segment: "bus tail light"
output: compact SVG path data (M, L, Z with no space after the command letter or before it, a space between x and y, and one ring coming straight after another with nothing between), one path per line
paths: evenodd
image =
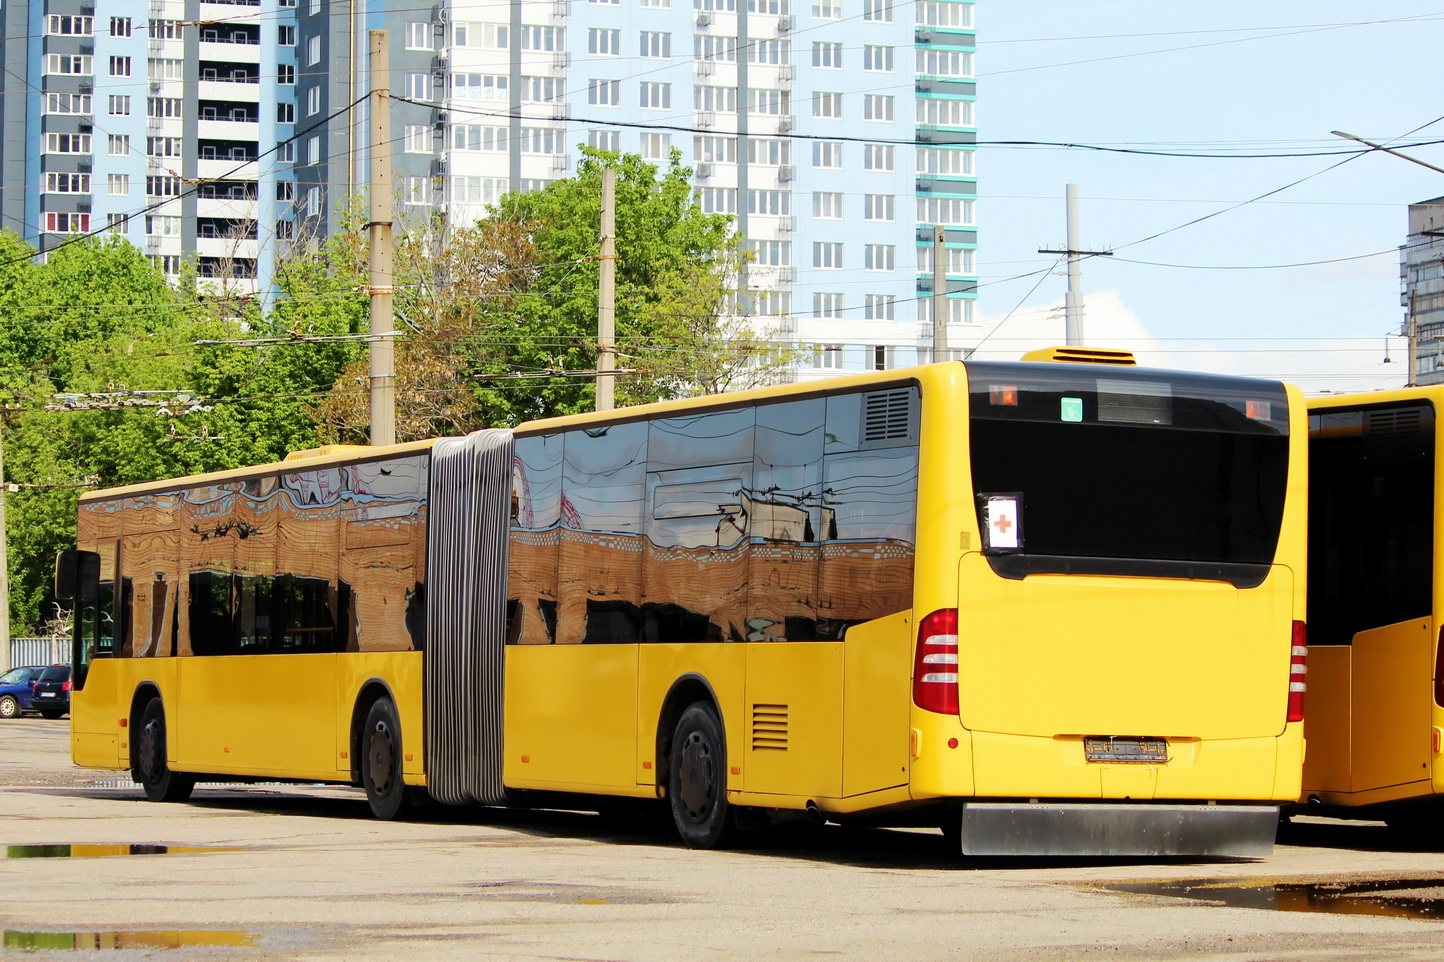
M1289 683L1286 722L1301 722L1304 718L1304 700L1306 689L1306 669L1307 643L1306 624L1301 621L1293 621L1292 626L1292 642L1289 675Z
M916 706L925 710L956 715L959 710L958 685L958 612L954 609L944 609L926 616L921 623L915 658L913 695Z
M1436 705L1444 706L1444 627L1441 626L1438 646L1436 650L1436 663L1435 672L1434 695Z

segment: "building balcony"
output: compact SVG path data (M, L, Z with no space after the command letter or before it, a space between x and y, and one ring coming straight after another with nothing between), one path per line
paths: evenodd
M198 198L196 202L196 217L201 218L211 218L233 220L255 220L258 215L258 204L256 200L231 200Z
M259 142L260 128L259 122L223 120L199 120L197 130L197 137L202 140L217 140Z
M239 101L249 103L260 103L260 83L236 82L228 80L207 80L203 79L198 82L196 95L198 100Z
M251 44L209 41L199 41L199 60L208 61L250 64L259 64L261 59L261 45Z
M199 159L197 163L197 174L200 179L207 180L256 181L259 176L259 163L255 161L244 162L225 159Z
M259 241L252 239L234 239L222 237L197 237L196 242L196 250L199 256L204 257L245 259L254 260L259 256Z

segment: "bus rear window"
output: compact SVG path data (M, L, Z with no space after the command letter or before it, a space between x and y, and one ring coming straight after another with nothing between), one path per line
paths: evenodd
M1285 500L1288 459L1288 402L1283 386L1276 382L1143 370L1110 369L1097 374L1068 365L970 364L971 462L980 523L994 570L1008 578L1048 572L1145 575L1225 580L1242 586L1261 583L1275 555ZM988 518L1003 503L1007 533L989 548Z

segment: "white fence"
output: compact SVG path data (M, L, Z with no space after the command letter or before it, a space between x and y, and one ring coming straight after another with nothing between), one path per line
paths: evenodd
M30 637L28 638L12 638L10 642L10 665L15 667L26 666L45 666L57 664L69 664L71 659L71 642L69 638L61 637Z

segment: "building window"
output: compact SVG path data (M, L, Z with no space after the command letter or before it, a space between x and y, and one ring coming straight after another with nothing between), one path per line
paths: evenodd
M843 194L839 192L814 192L812 196L813 200L813 216L817 219L841 219L843 215Z
M843 349L841 345L829 344L817 345L814 361L817 368L832 370L841 370L843 366Z
M746 248L756 254L753 263L757 265L771 267L785 267L791 265L791 242L776 240L755 240L746 242Z
M93 36L93 20L92 16L50 15L47 19L46 34L60 36Z
M406 125L404 137L405 151L409 153L431 153L433 138L431 125Z
M863 20L877 22L893 22L893 0L863 0Z
M309 88L307 92L307 115L312 116L319 113L321 109L321 89L320 84Z
M145 220L145 233L149 236L179 236L181 232L181 218L177 216L153 215L146 215Z
M640 48L639 55L643 58L671 59L671 34L667 32L643 31L640 34Z
M280 85L295 85L295 66L283 64L278 66L277 80Z
M672 102L670 83L648 82L642 82L640 86L640 106L645 109L670 109Z
M836 69L840 69L842 65L842 44L830 42L813 42L812 47L812 63L814 67Z
M46 61L46 73L56 75L89 75L93 74L92 57L88 56L64 54L48 54Z
M891 222L895 220L895 196L884 194L865 194L865 219L871 221L880 221Z
M730 62L737 62L737 45L736 38L709 35L694 35L694 59L699 61Z
M972 26L972 5L968 3L951 2L953 0L915 0L915 24L920 26L955 27L968 28Z
M427 206L431 205L432 189L432 178L428 176L407 176L403 190L403 203L412 206Z
M181 21L151 19L148 24L148 31L150 39L157 40L174 40L183 39Z
M670 159L671 149L671 135L666 133L642 133L642 155L645 160L664 161Z
M429 51L434 49L434 32L431 22L407 22L406 33L406 50L416 50Z
M818 317L829 318L839 318L843 316L844 306L844 297L843 293L823 292L815 292L813 296L813 314Z
M763 290L753 293L752 313L758 315L785 317L791 314L791 291Z
M279 163L294 163L295 157L295 143L291 139L277 145L276 152L276 156Z
M473 124L461 124L452 126L452 147L457 150L474 151L503 152L508 151L508 129L504 127Z
M870 271L895 271L895 255L896 249L894 245L869 244L864 247L864 269Z
M620 133L614 130L590 129L588 133L588 145L601 150L616 152L620 150Z
M148 76L150 80L177 80L184 79L184 70L185 62L180 59L165 59L153 58L148 61Z
M843 143L836 141L814 141L812 145L813 151L813 168L840 169L843 165L842 151Z
M790 100L790 91L786 90L769 88L761 88L752 90L752 109L754 113L773 116L785 115L791 113Z
M155 175L146 177L146 193L148 197L175 197L180 195L182 188L181 178L176 176L163 176Z
M761 137L748 139L748 163L759 164L769 166L791 165L791 140L774 137L770 138Z
M916 100L916 119L919 124L942 126L973 126L973 101L944 100L929 98Z
M309 38L307 48L307 65L312 66L320 63L322 55L322 42L320 34Z
M108 100L108 114L111 116L129 116L131 112L131 97L128 95L109 95Z
M279 240L292 240L294 237L294 223L289 220L282 219L275 222L275 237Z
M275 197L277 201L286 202L291 202L294 198L294 182L288 181L277 181L275 184Z
M108 154L111 156L128 156L130 152L130 139L129 135L113 135L108 135Z
M671 0L640 0L639 6L642 8L663 9L671 9Z
M813 17L817 19L840 19L842 15L842 5L841 0L813 0L812 9Z
M813 242L813 267L820 269L843 269L843 244L839 242Z
M713 111L735 113L737 108L737 90L735 86L699 85L694 87L694 110Z
M736 150L737 144L735 138L711 135L698 135L694 138L693 155L695 160L699 162L730 163L736 163Z
M588 34L588 49L590 54L602 56L619 56L619 37L620 33L619 29L591 28Z
M864 121L871 121L890 122L894 120L894 103L895 99L893 95L868 94L864 96Z
M181 157L181 138L175 137L147 137L147 156L154 157Z
M838 92L816 92L813 98L813 114L814 118L835 119L842 119L842 94Z
M974 224L974 202L968 199L954 198L926 197L921 196L917 197L917 222L923 224L960 225L965 226Z
M110 33L112 37L120 37L127 38L132 36L132 20L128 17L110 17Z
M295 105L292 103L279 103L277 106L277 122L283 124L295 124Z
M896 299L895 295L871 294L865 296L865 319L874 320L895 320L895 309Z
M737 211L737 190L730 188L707 188L696 191L697 202L704 214L723 214L734 215Z
M588 93L588 104L594 106L620 106L620 82L613 80L598 80L594 79L589 82Z
M279 25L278 30L277 41L279 46L294 47L296 42L296 27L293 25Z
M523 76L522 81L523 101L535 103L561 102L565 97L565 78L557 77L535 77Z
M122 213L107 213L107 229L116 230L123 230L127 227L130 215Z
M91 134L76 134L46 133L45 153L64 153L87 154L91 152Z
M408 73L406 79L406 96L411 99L426 101L431 100L432 84L431 86L432 77L431 73Z
M892 71L894 67L894 47L886 46L864 45L863 50L863 70L868 71Z
M746 48L748 62L772 65L781 65L790 63L790 40L784 38L772 40L755 39L749 42Z
M456 73L451 75L451 96L456 99L467 99L506 100L508 96L509 77L502 75L498 75L471 73Z
M46 114L57 115L89 115L92 111L92 96L88 94L68 93L46 93L44 102ZM113 96L110 98L112 108L114 108L117 98ZM127 114L129 97L119 98L124 100L127 106ZM112 110L113 116L116 111Z
M965 176L974 174L973 161L974 151L969 149L930 147L918 147L917 152L917 173L921 174Z
M564 28L556 27L532 25L523 25L520 34L522 51L553 52L565 50L565 39Z
M61 212L45 212L45 230L49 233L65 234L88 233L90 217L89 213Z
M946 275L970 275L975 273L975 251L971 249L945 248L944 271ZM930 274L934 272L934 257L932 245L917 247L918 274Z
M921 76L950 77L972 77L972 54L966 51L946 50L931 48L917 48L916 53L916 73Z
M307 139L307 164L313 166L320 164L321 153L319 136L313 136Z
M895 149L894 145L868 144L864 146L864 170L889 171L894 170L895 158Z
M791 212L791 193L783 190L754 190L747 193L748 202L747 207L749 213L767 216L789 216Z
M179 98L147 98L147 117L163 119L170 118L181 118L183 111L183 100Z
M46 172L45 193L84 193L89 194L91 189L91 178L89 174L65 172Z

